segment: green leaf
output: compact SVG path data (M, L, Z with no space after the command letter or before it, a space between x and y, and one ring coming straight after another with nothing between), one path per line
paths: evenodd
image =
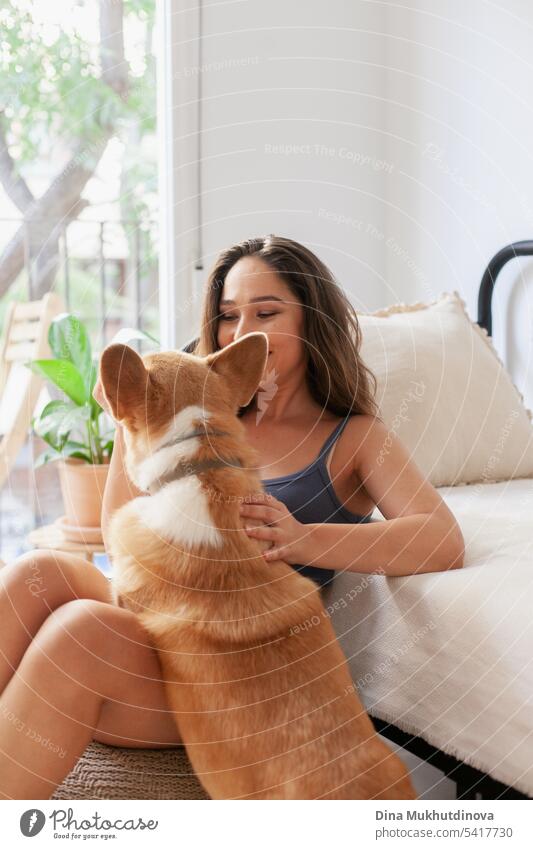
M113 439L106 442L106 443L102 445L102 449L103 453L111 457L114 446L114 441Z
M103 409L93 396L92 392L96 383L97 377L97 364L93 361L90 382L90 402L91 416L93 421L97 421L100 415L103 411Z
M69 409L73 406L70 402L66 402L62 400L53 400L48 403L45 406L42 410L39 416L39 421L43 421L46 417L59 410L65 408Z
M67 360L39 359L26 363L27 367L37 374L52 382L72 400L76 405L81 406L89 400L87 387L79 371L73 363Z
M92 358L90 341L85 327L78 317L67 312L59 315L51 322L48 335L48 339L52 352L57 359L70 361L76 368L84 381L88 395L90 391L90 384L92 368Z
M86 453L85 447L82 443L74 442L67 442L63 447L61 451L53 450L47 450L40 454L34 464L34 468L36 469L47 463L52 462L69 457L73 457L78 458L90 464L92 461L88 453Z
M90 405L87 404L82 407L75 407L68 412L64 412L61 417L61 422L57 431L59 439L67 438L72 430L77 427L84 428L91 415Z
M46 464L50 462L61 458L61 454L54 450L46 450L40 454L37 458L34 463L34 469L37 469Z
M149 340L156 343L159 347L159 341L149 333L132 327L124 327L115 333L109 344L129 344L130 341L135 340Z
M38 435L55 451L59 451L61 449L61 445L55 441L55 433L43 433Z
M70 402L58 401L52 401L44 408L39 419L32 419L32 426L36 434L40 437L56 450L60 450L67 438L58 432L65 417L73 410L80 409Z
M82 459L86 462L91 463L93 462L90 452L85 444L78 442L69 440L64 446L62 450L62 457L74 457Z

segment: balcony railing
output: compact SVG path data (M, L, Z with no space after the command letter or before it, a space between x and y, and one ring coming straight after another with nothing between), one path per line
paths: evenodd
M101 351L121 327L128 326L142 330L159 339L157 236L154 226L146 222L117 220L93 221L77 219L53 235L58 248L53 252L48 288L60 294L67 310L79 316L87 326L95 353ZM0 493L0 557L8 562L29 548L27 535L34 527L54 521L63 512L57 469L53 463L34 470L32 464L45 445L34 436L30 434L6 483ZM0 302L0 321L2 326L6 306L9 300L31 300L42 296L43 264L28 225L17 219L0 219L0 276L2 254L20 228L24 228L24 263L19 273Z
M24 222L18 219L0 218L0 277L3 252L17 231L23 231L24 261L22 270L0 303L4 304L11 298L30 300L41 297L45 291L52 289L62 296L66 309L79 315L87 323L95 350L102 350L118 329L126 325L145 330L158 339L159 334L158 321L157 234L154 222L130 220L95 220L75 219L66 226L57 228L48 242L39 243L38 235L39 221ZM50 267L49 274L45 266L47 261ZM51 252L48 244L54 244Z

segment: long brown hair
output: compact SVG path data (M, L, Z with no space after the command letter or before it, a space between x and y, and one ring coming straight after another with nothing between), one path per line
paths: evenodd
M375 400L376 378L360 357L362 336L356 311L328 268L308 248L293 240L271 234L266 236L248 239L225 250L220 254L206 281L203 304L200 336L190 351L199 356L205 356L219 349L217 338L222 290L227 274L239 259L252 255L258 257L283 279L304 308L304 343L307 355L306 379L310 393L316 402L338 416L353 414L370 414L380 418L378 405ZM240 416L255 403L253 398L249 405L238 412Z

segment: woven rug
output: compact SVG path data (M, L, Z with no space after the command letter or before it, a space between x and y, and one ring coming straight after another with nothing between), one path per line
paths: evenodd
M210 799L194 773L184 746L162 749L140 749L108 746L94 740L84 752L73 769L50 798L67 800L86 799ZM7 564L0 558L0 569Z
M194 773L184 747L161 749L141 749L112 747L94 740L87 748L73 769L52 795L52 799L199 799L210 799Z

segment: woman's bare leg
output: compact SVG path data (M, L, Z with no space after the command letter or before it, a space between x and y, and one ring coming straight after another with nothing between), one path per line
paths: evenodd
M63 604L79 598L113 602L108 580L91 562L67 553L51 550L38 549L24 555L0 570L0 692L5 688L38 630L52 611ZM151 646L147 647L144 639L137 645L139 666L156 666L156 680L141 685L153 691L146 696L156 704L161 712L150 715L152 727L146 727L146 714L143 719L144 737L137 737L129 733L136 725L135 709L117 702L105 702L93 739L113 745L148 747L180 745L181 739L169 713L157 654ZM98 628L98 620L92 618L91 627ZM109 630L103 639L110 639Z
M133 613L105 602L87 599L76 599L61 606L48 616L27 649L17 669L0 697L0 798L26 799L50 797L56 787L68 773L93 738L116 745L167 746L180 744L180 737L167 705L157 655L138 619Z
M53 550L35 549L0 569L0 693L4 690L21 660L29 644L49 614L58 607L77 598L91 598L112 603L109 581L91 562L77 556Z

